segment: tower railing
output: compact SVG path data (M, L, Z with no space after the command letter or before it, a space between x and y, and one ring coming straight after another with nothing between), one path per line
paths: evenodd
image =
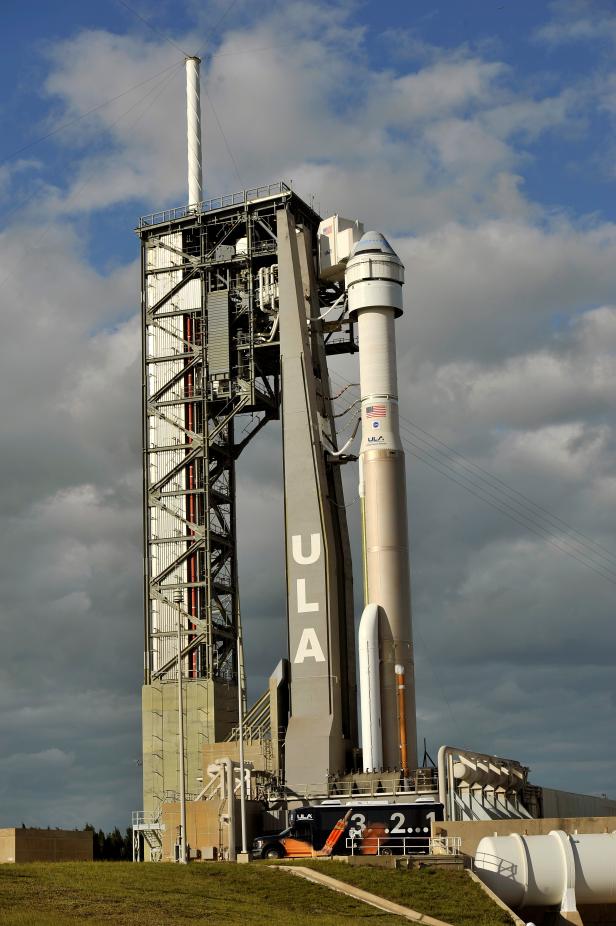
M173 222L188 216L201 214L228 207L241 205L260 199L292 192L291 188L283 180L278 182L228 194L224 194L199 203L180 206L145 215L140 218L138 227L140 228Z

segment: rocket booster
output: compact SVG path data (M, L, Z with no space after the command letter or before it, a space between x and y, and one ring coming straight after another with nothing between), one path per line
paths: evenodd
M402 285L404 281L404 265L382 234L370 231L361 238L348 261L345 277L350 315L357 319L359 346L362 435L359 461L363 543L365 617L378 636L364 655L361 644L367 633L360 625L360 672L364 766L368 770L379 767L408 769L417 767L416 722L405 467L405 459L399 433L398 400L395 336L395 321L402 313ZM374 722L374 709L369 710L376 684L380 690L380 726ZM378 620L374 622L374 606L378 606ZM379 661L374 660L375 648L379 654Z

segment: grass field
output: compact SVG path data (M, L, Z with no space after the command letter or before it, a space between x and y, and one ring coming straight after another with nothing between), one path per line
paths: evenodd
M90 926L154 926L176 926L180 924L223 924L229 926L337 926L357 923L361 926L400 926L401 918L384 914L373 908L263 864L240 866L211 863L186 866L98 862L13 865L0 865L0 926L73 926L78 923Z
M472 881L465 872L428 867L409 871L367 867L353 867L343 863L333 861L328 863L308 862L301 863L326 874L398 903L456 926L512 926L512 918L490 900L477 884Z

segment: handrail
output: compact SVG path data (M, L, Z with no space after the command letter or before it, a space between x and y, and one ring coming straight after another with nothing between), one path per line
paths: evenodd
M445 855L456 856L461 854L461 836L425 836L387 836L383 837L369 836L364 838L360 836L350 836L346 838L346 847L352 855L358 854L365 855L383 855L398 854L409 855L425 853L432 855Z
M199 203L180 206L145 215L140 217L138 227L142 228L172 222L190 215L197 215L232 206L243 205L249 202L277 195L289 194L293 191L283 180L273 183L229 194L224 194Z
M158 827L160 824L160 810L156 811L132 811L132 827L145 827L154 826Z
M401 779L400 774L390 773L375 773L372 780L366 781L350 777L344 780L336 779L330 780L324 790L323 784L301 784L294 787L294 793L305 798L349 798L357 800L363 797L383 798L389 795L397 795L434 794L438 789L438 778L436 769L427 768L418 770L406 779Z

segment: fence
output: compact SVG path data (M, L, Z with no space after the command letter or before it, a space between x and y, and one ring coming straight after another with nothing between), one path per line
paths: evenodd
M247 202L292 192L290 187L282 181L229 194L225 194L197 204L181 206L142 216L139 221L140 228L176 221L189 215L197 215L227 207L246 204Z
M368 836L364 838L355 836L346 838L346 847L351 855L408 855L423 854L456 856L460 854L461 848L461 837L439 836L435 837L425 836L389 836L377 837Z

